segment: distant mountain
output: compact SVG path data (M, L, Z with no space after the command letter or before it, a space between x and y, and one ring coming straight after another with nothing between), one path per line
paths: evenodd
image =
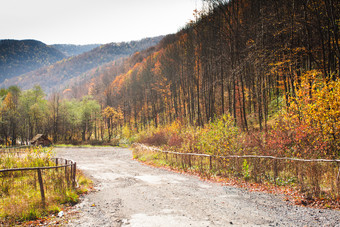
M65 55L58 50L39 41L35 40L0 40L0 83L7 79L35 70L42 67L50 65L66 57Z
M53 44L51 46L58 50L68 57L75 56L89 51L95 48L100 46L102 44L94 44L82 45L64 44Z
M137 64L140 63L149 56L159 50L164 39L160 43L147 49L135 53L129 57L119 59L102 65L98 67L92 69L82 74L67 81L67 84L62 85L61 88L63 88L63 98L73 98L80 99L86 95L91 95L98 100L103 99L103 92L115 79L118 76L126 73Z
M0 87L7 87L13 85L17 85L24 89L31 89L34 85L39 84L47 93L58 90L67 85L67 81L79 76L92 69L120 58L129 56L134 53L148 48L157 44L164 36L158 36L160 37L147 38L137 41L105 44L88 52L59 61L52 65L44 67L34 71L12 78L0 83Z

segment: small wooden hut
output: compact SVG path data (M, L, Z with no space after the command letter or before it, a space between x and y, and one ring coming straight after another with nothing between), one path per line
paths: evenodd
M52 143L48 138L46 135L41 134L37 134L30 142L31 145L36 146L50 146Z

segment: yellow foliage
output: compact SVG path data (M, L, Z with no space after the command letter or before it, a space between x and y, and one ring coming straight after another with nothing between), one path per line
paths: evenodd
M115 124L122 121L123 119L123 114L121 110L120 109L116 110L112 107L109 106L107 107L103 110L103 116L108 119L109 119Z
M289 110L288 120L301 124L306 125L309 133L313 133L318 135L315 140L321 139L325 142L329 143L333 150L334 151L339 150L340 142L339 143L340 131L340 81L338 80L324 79L320 72L313 70L305 73L301 78L300 84L295 85L298 87L295 98L293 98L290 104Z
M3 102L3 110L7 111L10 110L15 110L15 103L14 98L11 92L9 92L5 98Z

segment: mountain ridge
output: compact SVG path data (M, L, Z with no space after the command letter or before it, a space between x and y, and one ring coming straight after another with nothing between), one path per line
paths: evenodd
M95 48L100 46L104 44L87 44L83 45L71 44L53 44L49 46L51 46L58 50L68 57L74 56L90 51Z
M46 66L15 77L10 78L4 81L0 85L0 87L8 87L15 84L23 89L29 89L38 84L44 89L46 93L51 93L49 92L60 90L62 84L67 84L67 80L77 77L90 70L123 57L126 57L134 53L148 48L157 44L164 36L156 36L158 37L147 38L137 41L104 44L89 51L76 56L71 56L71 57L62 59L52 65Z
M0 40L0 82L2 82L6 79L14 77L37 69L45 66L53 64L58 61L66 57L63 53L53 47L49 46L42 42L37 40L29 39L22 40L8 39Z

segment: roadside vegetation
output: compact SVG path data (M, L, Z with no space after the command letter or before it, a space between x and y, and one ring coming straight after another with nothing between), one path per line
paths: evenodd
M245 132L235 125L233 117L229 115L223 115L201 127L184 125L179 121L163 127L157 127L151 126L137 135L136 142L160 148L165 151L213 155L212 158L168 154L142 148L137 145L134 151L134 157L144 162L159 166L167 166L175 169L198 174L203 178L216 179L223 179L224 182L233 181L253 183L259 183L263 185L283 186L301 194L297 203L304 204L320 204L324 207L340 208L340 197L339 162L312 162L294 161L294 159L324 159L329 160L340 159L339 147L340 125L340 81L325 81L318 72L312 72L302 77L300 85L288 106L284 105L268 122L267 130L263 131L255 129L250 132ZM217 158L221 156L249 155L293 158L288 160L265 158Z
M42 200L37 171L32 170L24 171L1 172L0 185L0 223L10 225L31 220L35 220L53 214L55 215L66 207L73 204L78 203L79 195L85 193L91 186L92 182L79 171L77 172L76 177L78 187L74 188L65 178L65 167L58 169L49 169L41 170L45 194L45 200L43 204ZM52 148L28 148L21 152L0 152L0 170L18 168L41 167L56 166L55 160L52 159L53 153Z
M327 80L322 78L322 74L315 72L311 72L300 78L300 84L297 88L295 97L291 97L288 105L282 104L279 110L273 114L268 121L267 130L259 130L258 125L254 124L251 131L244 131L235 124L234 118L230 115L223 115L215 118L203 126L198 126L184 124L180 121L176 121L170 124L164 126L156 127L152 124L147 128L139 132L135 137L138 142L156 146L161 146L167 149L183 152L204 153L218 155L272 155L277 157L316 158L338 159L340 156L340 81Z

